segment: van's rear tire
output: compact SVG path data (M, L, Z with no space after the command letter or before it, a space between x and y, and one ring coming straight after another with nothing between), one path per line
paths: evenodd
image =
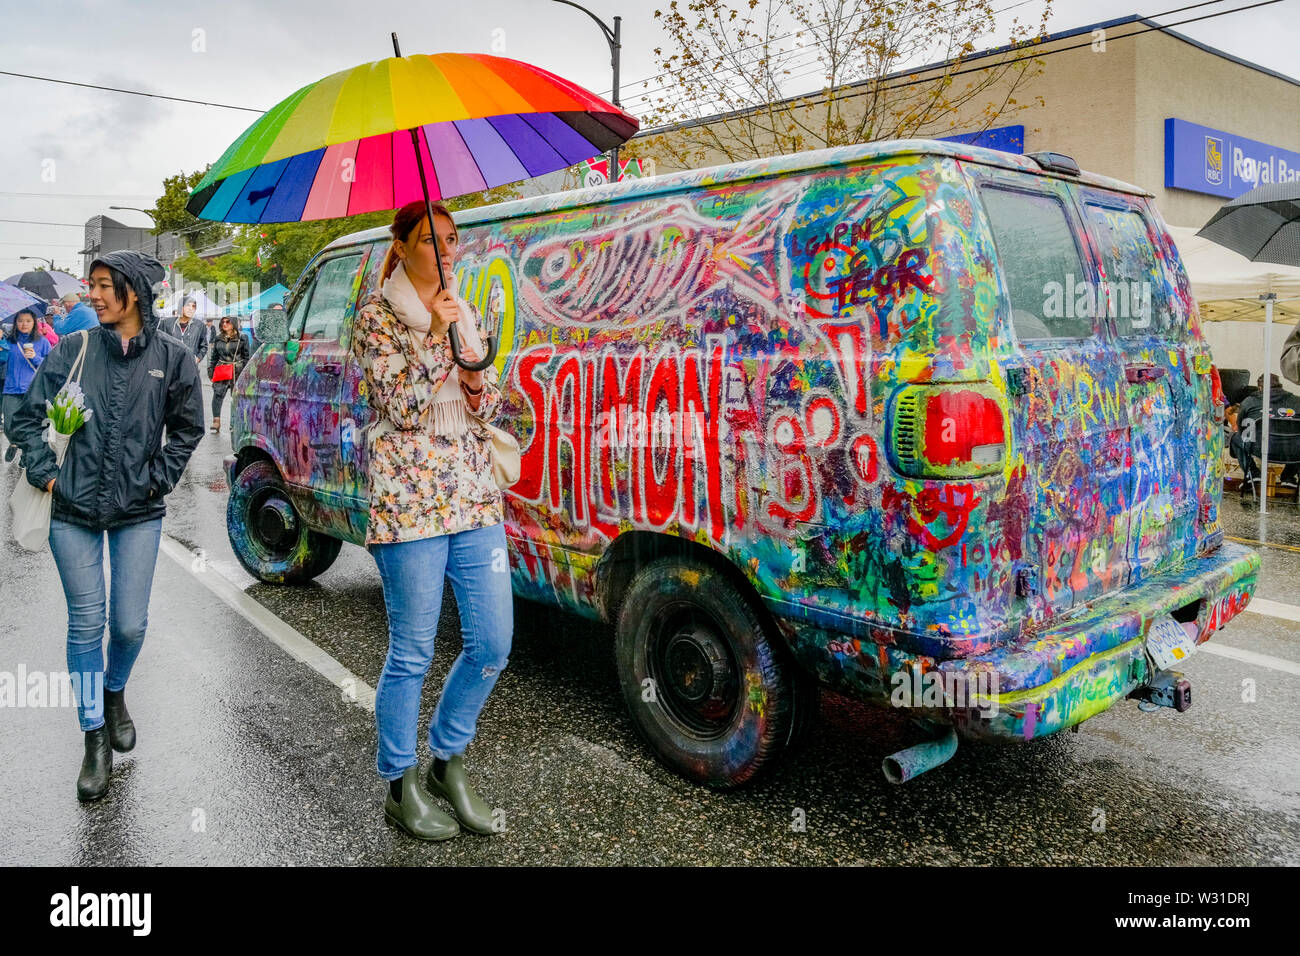
M302 584L327 570L338 556L342 543L339 539L310 530L297 511L274 464L265 460L251 462L237 475L232 485L227 508L228 535L235 554L243 567L252 575L267 583Z
M662 762L686 778L720 790L743 784L774 762L789 741L797 708L811 706L806 696L809 683L800 679L776 638L769 634L760 613L718 569L688 558L663 557L636 572L623 601L617 623L615 645L618 676L635 727Z

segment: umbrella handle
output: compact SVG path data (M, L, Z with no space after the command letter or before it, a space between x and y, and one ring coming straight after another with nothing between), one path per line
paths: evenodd
M448 341L453 358L458 365L468 371L481 371L492 365L495 361L498 348L498 341L495 336L489 342L487 356L477 363L469 363L461 358L459 338L454 324L448 327Z

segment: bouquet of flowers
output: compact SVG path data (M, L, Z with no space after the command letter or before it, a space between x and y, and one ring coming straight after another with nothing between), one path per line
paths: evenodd
M58 393L53 402L46 400L45 405L47 417L44 439L55 448L57 459L62 463L59 445L54 438L55 434L69 437L93 416L93 410L86 408L85 395L78 382L70 381ZM61 444L65 450L67 443L66 437Z

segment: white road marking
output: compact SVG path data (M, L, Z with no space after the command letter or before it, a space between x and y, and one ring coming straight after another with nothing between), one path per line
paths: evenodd
M1198 651L1232 659L1294 675L1300 676L1300 664L1294 662L1248 650L1221 644L1207 643L1199 646Z
M292 657L310 667L343 691L345 699L368 711L374 711L375 690L355 675L329 654L242 591L214 568L212 562L204 562L202 558L165 533L161 540L160 549L220 599L244 617L268 638ZM196 565L205 566L203 570L196 569Z
M180 566L208 588L216 596L239 613L274 643L295 659L307 665L345 692L359 706L373 713L375 690L321 648L242 591L214 567L217 562L206 562L206 570L196 570L195 565L203 562L202 558L171 537L163 534L160 548ZM1199 651L1299 676L1300 664L1268 655L1220 644L1207 643L1199 646ZM1300 622L1300 607L1260 598L1253 598L1246 608L1248 612Z
M1247 612L1279 618L1296 622L1300 622L1300 607L1253 596L1246 608Z

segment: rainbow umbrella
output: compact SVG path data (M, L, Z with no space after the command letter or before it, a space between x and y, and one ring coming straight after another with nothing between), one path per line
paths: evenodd
M195 188L186 208L199 218L236 223L309 221L395 208L424 196L419 177L423 169L431 199L449 198L526 179L571 166L625 142L638 130L639 120L597 96L539 67L491 55L447 53L388 58L336 73L296 91L253 123L227 150ZM415 130L419 160L409 130Z
M397 208L413 200L445 199L530 178L571 166L625 142L638 130L639 120L605 100L539 67L492 55L450 53L402 56L394 33L395 56L339 72L300 89L256 120L227 150L195 188L185 208L198 218L235 223L309 221ZM465 368L485 368L495 358L495 340L486 360ZM459 362L459 344L452 328L451 345Z

